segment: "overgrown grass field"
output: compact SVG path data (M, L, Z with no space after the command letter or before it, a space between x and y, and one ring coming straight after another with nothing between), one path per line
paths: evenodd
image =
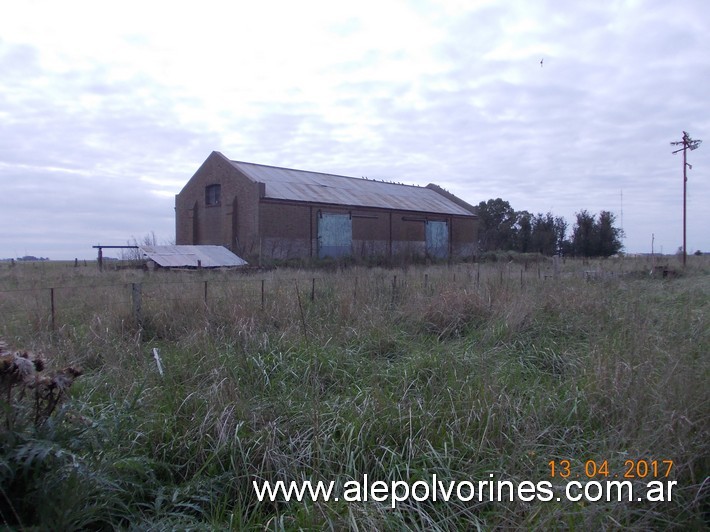
M591 263L568 261L556 268L548 262L443 265L400 269L280 270L242 274L231 272L102 272L72 265L24 264L0 269L0 334L10 350L44 353L48 373L69 366L84 369L69 387L54 387L65 394L52 411L40 410L39 387L2 374L2 436L0 440L0 521L21 529L329 529L333 530L704 529L710 513L710 264L705 257L689 257L689 266L672 277L649 276L650 263L629 259ZM391 509L389 501L258 502L252 480L348 480L429 481L435 473L440 482L489 480L550 481L559 496L567 480L551 476L549 461L570 460L573 473L583 473L586 461L607 462L610 476L626 472L626 460L674 461L668 480L678 481L668 502L482 501L406 501ZM153 350L157 349L165 373L159 374ZM133 284L141 284L138 309Z

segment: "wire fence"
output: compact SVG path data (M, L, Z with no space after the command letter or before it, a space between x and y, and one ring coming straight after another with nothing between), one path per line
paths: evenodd
M414 296L434 297L441 290L485 290L494 285L520 288L561 278L603 279L649 268L647 263L617 261L595 264L556 260L526 264L508 263L487 264L469 263L445 266L413 267L395 270L358 268L333 272L281 270L243 274L232 271L155 272L130 274L128 280L118 283L110 272L67 281L60 278L45 281L43 285L0 289L0 312L3 336L17 331L30 332L55 331L68 324L79 326L97 322L107 327L144 326L147 319L158 315L167 320L178 317L197 319L209 313L230 314L236 308L249 312L296 311L304 302L313 305L330 301L398 304Z

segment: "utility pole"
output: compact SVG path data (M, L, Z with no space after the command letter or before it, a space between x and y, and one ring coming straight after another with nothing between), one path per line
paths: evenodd
M623 236L624 233L624 222L623 201L623 187L620 191L620 218L621 232ZM624 237L622 236L622 241Z
M683 267L685 267L687 258L686 235L686 209L687 187L687 168L693 169L691 164L687 163L687 150L690 149L692 151L698 148L702 140L693 140L687 132L683 131L683 137L681 141L677 142L671 142L672 146L682 145L682 147L672 152L673 154L683 151Z
M651 248L652 246L651 253L651 257L652 271L651 269L652 274L655 274L655 258L654 247L655 235L656 234L652 233Z

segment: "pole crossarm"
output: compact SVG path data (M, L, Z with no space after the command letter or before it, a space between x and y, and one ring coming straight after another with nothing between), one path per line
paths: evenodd
M694 150L697 149L702 142L702 140L696 139L692 139L687 132L683 131L683 138L681 141L671 142L670 144L674 146L678 146L682 145L683 147L676 150L671 153L675 154L686 149Z

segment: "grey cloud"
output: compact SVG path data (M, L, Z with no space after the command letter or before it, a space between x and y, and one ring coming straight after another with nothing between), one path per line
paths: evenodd
M30 47L1 44L0 70L10 74L0 79L0 111L10 118L0 121L0 209L7 220L0 242L0 257L11 256L18 250L25 250L31 254L56 256L91 256L90 244L98 240L122 243L131 235L139 236L153 230L164 240L174 238L173 199L154 193L171 188L141 181L140 176L175 177L176 169L194 171L197 165L219 142L214 132L189 129L180 123L173 110L176 103L171 93L151 80L137 79L109 83L109 72L101 66L89 71L70 72L50 78L38 68L35 51ZM81 103L86 98L91 98L91 107Z
M442 29L446 39L430 52L440 61L436 73L389 82L376 78L377 65L400 62L397 54L384 54L371 43L363 43L362 55L327 71L343 81L323 97L323 89L311 94L304 78L280 80L286 86L278 101L268 99L252 104L248 115L225 108L222 129L180 122L176 108L202 109L198 96L188 100L179 87L168 87L144 73L116 82L110 66L95 66L55 75L42 71L34 48L0 43L0 187L0 208L14 233L0 235L0 258L25 243L36 242L31 254L52 255L44 249L70 249L73 256L94 242L122 241L155 230L161 240L173 238L173 199L154 192L171 192L175 182L186 181L214 148L235 159L328 172L422 184L435 181L472 203L503 196L517 209L563 215L571 225L575 211L610 209L619 213L623 188L625 226L632 251L648 250L652 231L670 253L678 245L680 228L681 156L672 156L670 142L679 139L683 129L707 142L691 155L689 210L691 246L710 248L706 229L710 223L704 204L710 194L710 112L706 95L710 64L706 56L710 40L700 22L704 2L692 0L683 8L655 0L635 7L631 4L561 4L553 1L497 4L451 21L429 5L431 23ZM507 28L527 17L540 25L511 36ZM511 57L487 58L487 54L503 45L520 46ZM355 123L345 123L329 112L349 110ZM344 29L357 39L357 22L344 21ZM537 50L550 50L541 68ZM151 184L165 177L166 185ZM24 220L40 220L39 227Z

